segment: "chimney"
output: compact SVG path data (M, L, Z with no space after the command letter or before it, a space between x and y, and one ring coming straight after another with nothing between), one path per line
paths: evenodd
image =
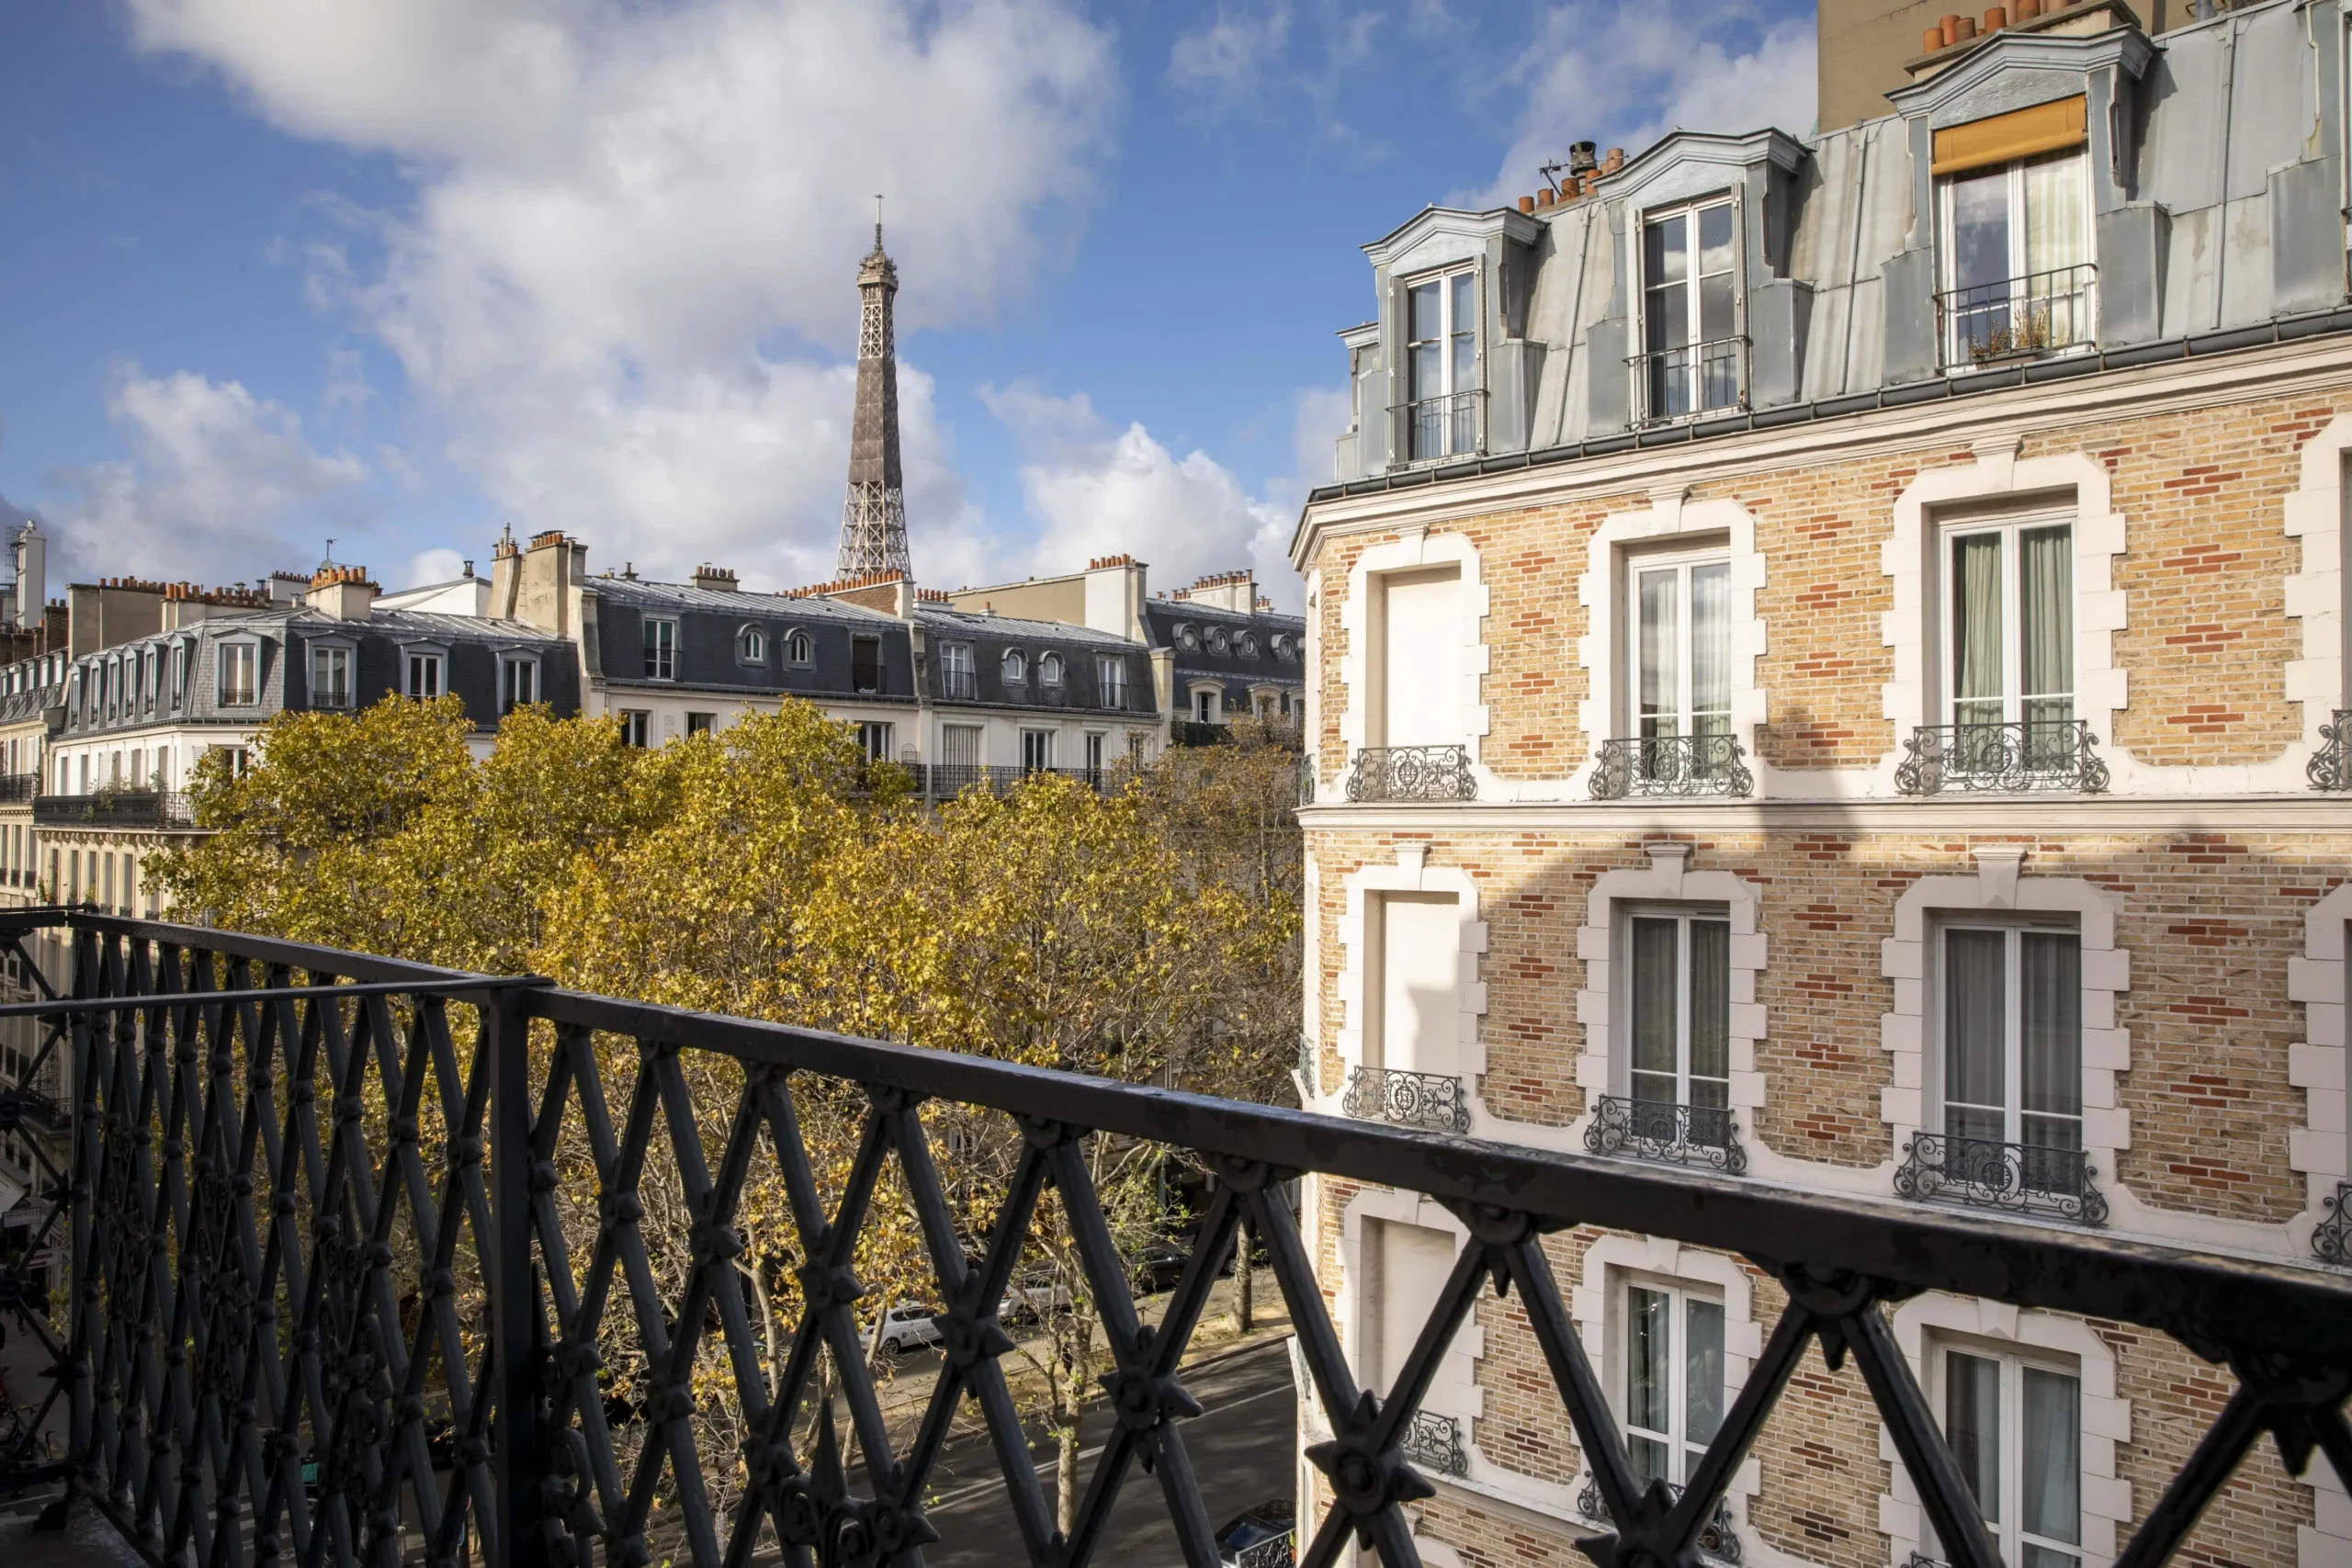
M380 592L379 586L368 579L365 567L334 565L322 566L311 579L306 603L340 620L365 620L369 618L373 604Z
M739 591L739 581L736 574L730 570L706 564L696 568L691 580L695 588L714 592L735 592Z
M1604 175L1613 175L1621 170L1624 163L1624 152L1623 148L1611 148L1600 172Z
M1188 602L1247 614L1253 609L1257 598L1253 570L1244 570L1203 577L1178 595Z
M1581 178L1596 172L1599 166L1596 152L1596 142L1589 141L1582 141L1573 143L1570 150L1568 168L1572 177Z
M517 547L509 537L501 541L493 565L492 615L519 620L566 637L577 635L576 596L586 577L586 546L556 529L533 536L526 547Z
M35 522L28 518L14 538L13 548L16 581L14 602L10 608L13 624L20 629L32 629L43 623L45 602L45 538Z

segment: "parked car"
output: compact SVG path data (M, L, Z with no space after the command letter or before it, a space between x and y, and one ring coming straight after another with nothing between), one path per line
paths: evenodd
M1048 1271L1041 1270L1016 1278L1008 1284L1001 1303L1000 1318L1014 1322L1040 1320L1049 1312L1069 1307L1071 1302L1069 1289Z
M1228 1521L1215 1535L1221 1562L1228 1568L1290 1568L1295 1560L1294 1503L1287 1497L1274 1497L1262 1502Z
M880 1349L885 1356L896 1357L911 1350L938 1345L943 1337L933 1320L934 1309L919 1303L902 1302L889 1309L881 1330Z

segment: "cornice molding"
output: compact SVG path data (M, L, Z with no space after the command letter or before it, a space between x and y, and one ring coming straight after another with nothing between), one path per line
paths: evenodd
M2315 793L2305 795L2228 796L2098 796L2018 795L1977 799L1668 801L1327 805L1300 807L1297 818L1305 830L1329 834L1419 832L1523 834L1531 830L1616 839L1644 835L1716 831L1777 832L1830 829L1876 833L1983 832L2050 836L2069 833L2193 831L2328 832L2352 839L2352 800Z

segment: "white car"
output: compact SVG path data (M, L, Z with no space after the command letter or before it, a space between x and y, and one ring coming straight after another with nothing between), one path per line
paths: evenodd
M939 1345L943 1337L933 1320L933 1309L918 1303L902 1302L890 1309L882 1326L880 1348L883 1354L895 1357L910 1350Z

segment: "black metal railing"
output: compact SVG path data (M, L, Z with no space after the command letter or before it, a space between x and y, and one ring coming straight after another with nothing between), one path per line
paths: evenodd
M1896 1194L1906 1199L1941 1200L2021 1212L2041 1212L2095 1226L2106 1224L2109 1205L2095 1183L2096 1170L2082 1151L1973 1137L1923 1133L1913 1136L1893 1179Z
M1476 795L1476 781L1470 765L1467 747L1457 745L1361 748L1357 750L1344 788L1349 802L1439 802L1473 800Z
M41 775L35 773L0 774L0 804L22 804L31 801L40 792Z
M116 789L83 795L42 795L32 799L34 826L51 829L189 829L196 825L188 795L180 792Z
M1736 1565L1743 1562L1743 1549L1728 1503L1719 1501L1715 1512L1702 1524L1694 1545L1703 1556L1716 1562ZM1577 1495L1576 1508L1581 1517L1605 1524L1608 1519L1596 1479L1588 1474ZM1663 1483L1668 1498L1679 1502L1686 1488L1671 1482Z
M953 700L978 700L980 694L978 671L959 669L944 669L940 671L941 697Z
M71 945L71 997L5 1010L41 1014L68 1050L75 1130L68 1170L48 1173L40 1247L68 1241L62 1337L46 1324L47 1286L9 1264L0 1300L56 1366L69 1402L74 1497L109 1515L152 1560L234 1563L294 1551L305 1564L744 1562L779 1551L800 1568L917 1568L948 1425L967 1406L987 1429L1012 1526L987 1548L1046 1568L1088 1568L1131 1472L1148 1460L1176 1557L1214 1568L1217 1550L1187 1450L1183 1357L1243 1225L1263 1242L1328 1438L1306 1450L1321 1481L1301 1524L1300 1568L1330 1568L1360 1540L1395 1568L1418 1564L1408 1506L1433 1490L1405 1448L1451 1342L1489 1291L1509 1291L1590 1468L1596 1557L1684 1563L1719 1529L1724 1495L1802 1366L1870 1403L1951 1562L1993 1568L2000 1555L1883 1309L1928 1290L2115 1322L2228 1364L2231 1393L2178 1470L2147 1475L2148 1505L2119 1562L2164 1562L2248 1457L2296 1477L2318 1451L2352 1484L2352 1281L2329 1272L1682 1169L1513 1146L703 1013L210 931L43 908L0 913L0 949L55 932ZM1580 1226L1651 1235L1744 1258L1784 1304L1678 1498L1641 1477L1557 1281L1547 1237ZM1049 1189L1103 1324L1110 1423L1066 1532L1058 1531L1000 1359L1014 1348L997 1319ZM1457 1215L1465 1237L1379 1398L1361 1388L1288 1191L1302 1175L1419 1194ZM1213 1176L1178 1281L1155 1324L1142 1323L1096 1189L1094 1151L1127 1143L1175 1150ZM945 1356L909 1438L885 1421L865 1353L868 1230L915 1237ZM933 1152L1000 1122L1011 1138L1001 1196L951 1207ZM791 1266L742 1256L751 1224L771 1227ZM842 1409L862 1460L843 1464Z
M1359 1065L1351 1067L1342 1100L1342 1111L1351 1118L1391 1122L1403 1126L1466 1134L1472 1122L1464 1079L1454 1076Z
M1180 746L1204 746L1227 743L1232 738L1230 728L1223 723L1196 720L1174 720L1170 728L1170 739L1172 744Z
M2307 763L2306 775L2314 788L2328 791L2352 790L2352 711L2334 710L2330 722L2320 727L2322 745Z
M1732 1110L1602 1095L1595 1099L1584 1138L1586 1149L1596 1155L1629 1154L1645 1159L1680 1164L1702 1164L1731 1175L1743 1174L1747 1161L1737 1135L1736 1114Z
M1951 787L1978 792L2057 790L2093 794L2106 790L2109 773L2096 750L2098 739L2083 719L1923 726L1914 730L1894 776L1897 791L1906 795L1930 795Z
M1744 760L1744 750L1736 737L1726 734L1611 739L1601 741L1589 787L1594 799L1617 799L1631 796L1747 796L1753 792L1754 779Z
M1470 389L1391 406L1392 416L1397 420L1399 461L1410 463L1478 455L1485 447L1486 390Z
M1717 412L1735 412L1746 407L1746 376L1748 339L1736 336L1653 350L1628 357L1642 392L1645 423L1659 423Z
M1468 1458L1460 1421L1453 1416L1426 1410L1417 1411L1400 1443L1401 1455L1426 1472L1459 1479L1468 1474Z
M2091 264L2081 264L1937 293L1934 297L1947 367L1972 367L2092 345L2097 338L2097 267Z
M2334 1195L2323 1201L2326 1215L2314 1229L2311 1246L2314 1255L2324 1261L2340 1267L2352 1267L2352 1213L2347 1213L2347 1203L2352 1203L2352 1182L2340 1182Z
M1116 794L1135 776L1133 769L1122 761L1093 768L1031 768L1006 765L899 763L911 776L915 794L929 799L950 799L974 787L998 795L1007 794L1030 778L1044 776L1068 778L1101 794Z

